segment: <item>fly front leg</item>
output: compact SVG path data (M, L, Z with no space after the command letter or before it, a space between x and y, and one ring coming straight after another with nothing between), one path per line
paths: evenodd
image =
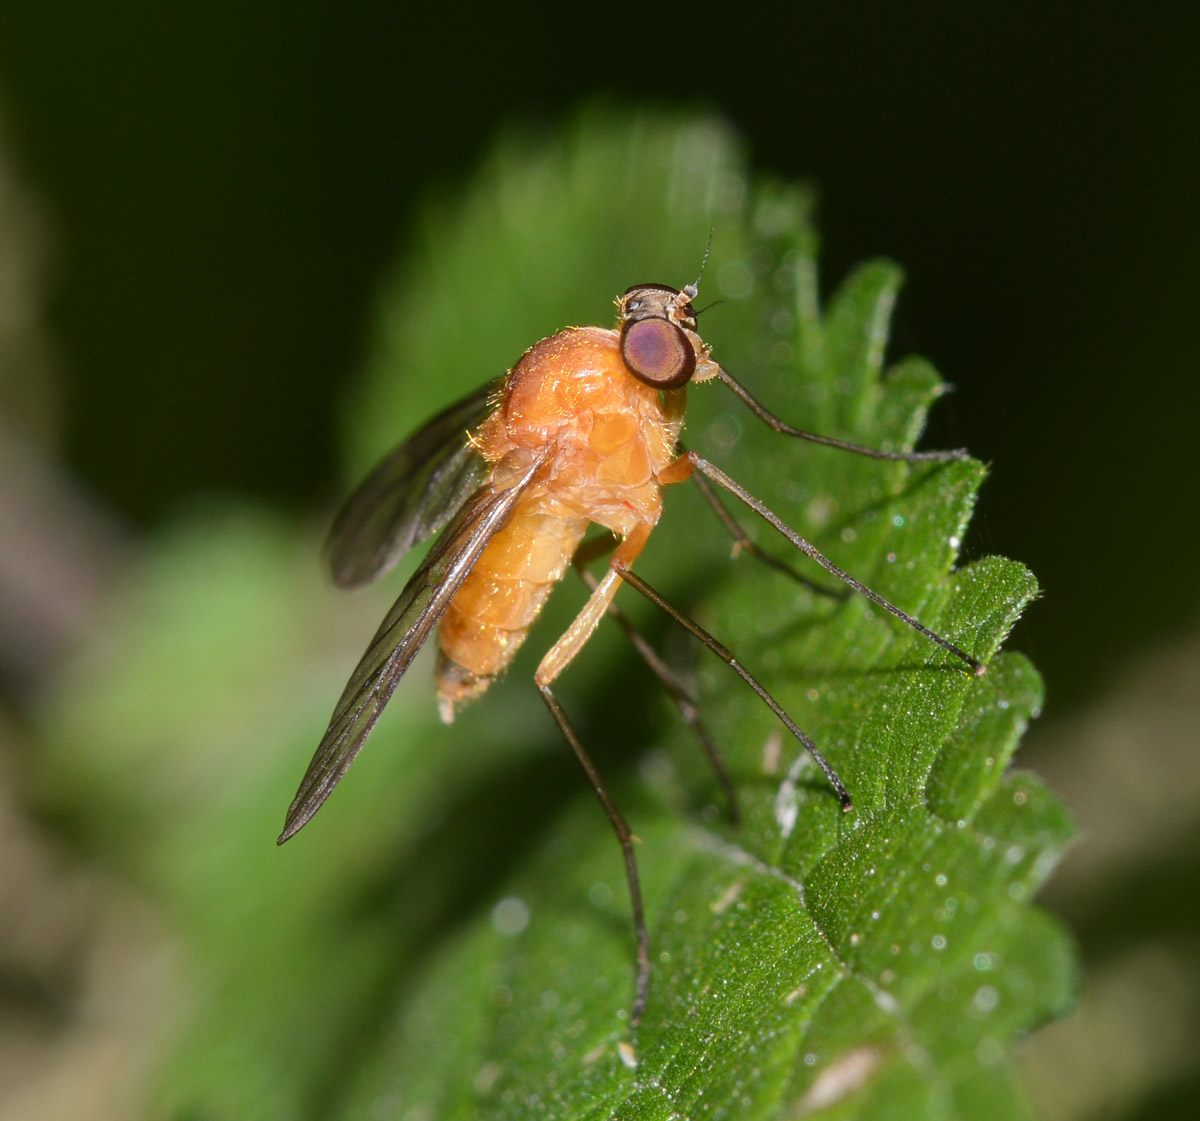
M874 449L798 429L786 423L769 411L724 369L718 366L716 376L765 423L773 430L782 434L876 459L906 462L948 462L966 458L969 454L965 448L942 451L896 452Z

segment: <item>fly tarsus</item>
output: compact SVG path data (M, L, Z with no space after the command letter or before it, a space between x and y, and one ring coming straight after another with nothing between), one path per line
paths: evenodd
M879 450L798 429L786 423L772 413L722 368L718 367L718 377L754 413L773 430L782 434L876 459L907 462L948 462L968 458L969 452L964 448L937 451L903 452Z

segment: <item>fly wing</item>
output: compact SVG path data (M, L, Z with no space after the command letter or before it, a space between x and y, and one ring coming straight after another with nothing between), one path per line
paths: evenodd
M313 757L289 810L279 844L294 835L319 809L354 760L400 680L491 539L505 523L541 465L539 458L501 490L488 486L469 498L404 588L361 659L336 706L328 728Z
M471 445L466 433L484 421L504 381L498 378L443 411L387 456L347 499L335 517L325 546L334 583L345 589L370 583L391 568L407 551L447 524L487 479L492 468Z

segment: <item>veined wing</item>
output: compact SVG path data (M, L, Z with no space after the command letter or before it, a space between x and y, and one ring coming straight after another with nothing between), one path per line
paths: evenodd
M337 512L325 547L333 579L339 587L350 588L372 582L392 567L407 551L447 524L486 480L492 467L472 447L466 433L486 419L504 381L497 378L437 415L390 454L365 479Z
M469 498L404 588L353 673L336 706L329 726L317 749L286 816L285 827L278 840L281 844L293 835L317 812L358 754L408 666L428 638L453 597L496 532L503 526L533 479L543 460L539 458L501 490L486 487Z

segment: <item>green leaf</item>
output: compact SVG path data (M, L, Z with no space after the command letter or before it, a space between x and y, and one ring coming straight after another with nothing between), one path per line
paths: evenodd
M561 697L637 834L654 969L645 1018L630 1030L634 944L620 854L606 820L527 683L533 664L579 607L584 590L567 582L504 683L447 729L436 724L426 661L407 676L360 761L317 819L280 851L272 838L342 684L399 581L361 597L337 597L321 588L314 541L251 510L190 515L148 551L141 574L115 607L107 646L83 659L45 710L46 799L67 823L158 898L187 950L194 990L185 1029L163 1078L161 1107L172 1115L217 1118L613 1118L1020 1117L1028 1111L1010 1064L1013 1041L1070 1003L1073 962L1064 934L1030 902L1072 831L1064 810L1034 778L1007 770L1023 728L1040 706L1040 680L1024 658L995 653L1037 586L1022 566L995 557L955 568L983 467L972 461L916 466L870 460L772 434L718 383L693 389L686 438L859 579L990 664L983 679L865 599L821 594L739 555L691 486L677 486L638 570L738 653L826 753L855 798L844 814L826 780L756 697L725 666L680 638L627 588L623 605L691 681L737 785L744 821L731 827L697 745L614 628L602 628L561 680ZM383 294L373 361L345 421L356 471L449 401L503 371L530 343L568 323L608 322L611 297L635 282L691 282L712 230L712 251L701 286L702 332L719 360L776 414L805 428L883 449L912 446L941 382L922 360L885 364L888 325L901 277L888 262L859 268L821 309L808 195L796 187L750 181L735 137L715 120L593 112L557 139L509 135L462 196L431 205L417 245ZM742 520L762 548L800 563L748 513Z

